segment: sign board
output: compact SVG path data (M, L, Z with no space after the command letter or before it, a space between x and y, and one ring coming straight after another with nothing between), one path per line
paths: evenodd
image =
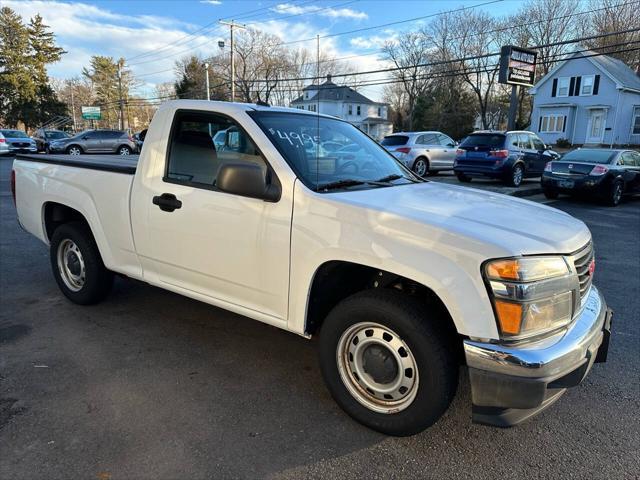
M101 110L99 106L82 106L81 109L83 119L92 120L101 120Z
M528 86L530 87L534 85L537 54L535 51L515 46L503 46L501 49L499 79L499 83Z

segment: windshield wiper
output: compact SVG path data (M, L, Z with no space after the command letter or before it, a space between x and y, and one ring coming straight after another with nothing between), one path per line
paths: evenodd
M420 180L414 179L397 174L393 174L386 176L376 180L374 181L380 183L391 182L395 180L402 179L403 179L416 183L420 182Z
M341 180L318 185L317 190L329 190L361 185L365 184L366 182L358 180L352 179L345 179Z

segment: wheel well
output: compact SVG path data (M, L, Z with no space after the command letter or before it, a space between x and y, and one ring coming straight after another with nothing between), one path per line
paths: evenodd
M63 224L71 222L78 221L85 223L89 227L88 223L84 216L78 211L68 206L54 202L47 202L44 207L44 223L47 239L50 240L56 228Z
M309 296L305 331L307 335L312 335L319 331L323 321L336 304L344 299L362 290L378 288L385 288L398 290L424 303L434 314L434 318L443 319L440 326L450 339L458 339L458 334L452 319L446 307L439 297L428 287L400 275L363 265L341 261L330 261L320 266L315 275ZM455 344L461 346L461 342Z
M68 151L70 148L75 147L79 148L81 150L79 151L84 151L82 147L80 145L76 144L69 144L65 149L65 151Z
M127 147L130 151L133 151L132 147L126 144L121 144L116 148L116 152L117 151L123 147Z

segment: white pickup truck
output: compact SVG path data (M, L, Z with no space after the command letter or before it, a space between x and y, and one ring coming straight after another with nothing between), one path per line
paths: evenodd
M318 335L321 370L333 398L351 417L372 428L391 435L411 435L433 424L447 409L456 391L461 365L470 373L473 421L500 426L512 426L551 405L567 388L579 384L595 363L607 359L611 313L592 281L595 263L591 234L582 222L558 210L520 199L419 179L357 128L341 120L304 111L245 104L180 100L164 104L153 117L139 160L89 156L19 155L14 164L12 184L20 224L50 247L51 266L60 289L73 303L92 304L108 296L115 272L232 311L309 338Z

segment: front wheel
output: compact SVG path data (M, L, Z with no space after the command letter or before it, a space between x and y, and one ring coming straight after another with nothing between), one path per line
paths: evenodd
M456 172L456 176L459 181L464 183L468 183L472 181L471 177L468 176L463 173L459 172Z
M413 299L401 293L388 290L369 290L354 295L340 302L331 312L322 326L320 337L320 364L323 376L332 396L345 412L359 422L375 430L389 435L404 436L420 432L435 423L450 405L457 387L458 369L453 350L433 322L441 321Z
M127 156L131 154L132 152L131 148L127 146L120 146L118 150L118 154L122 156Z
M548 199L557 199L559 195L558 191L548 188L544 188L543 192L545 197Z
M82 149L78 146L77 146L74 145L67 148L66 153L70 155L77 156L81 154L82 154Z
M73 222L59 226L53 233L50 244L50 259L53 273L56 281L65 296L75 303L85 305L98 303L108 295L113 283L113 273L106 269L95 241L89 229L83 222Z

